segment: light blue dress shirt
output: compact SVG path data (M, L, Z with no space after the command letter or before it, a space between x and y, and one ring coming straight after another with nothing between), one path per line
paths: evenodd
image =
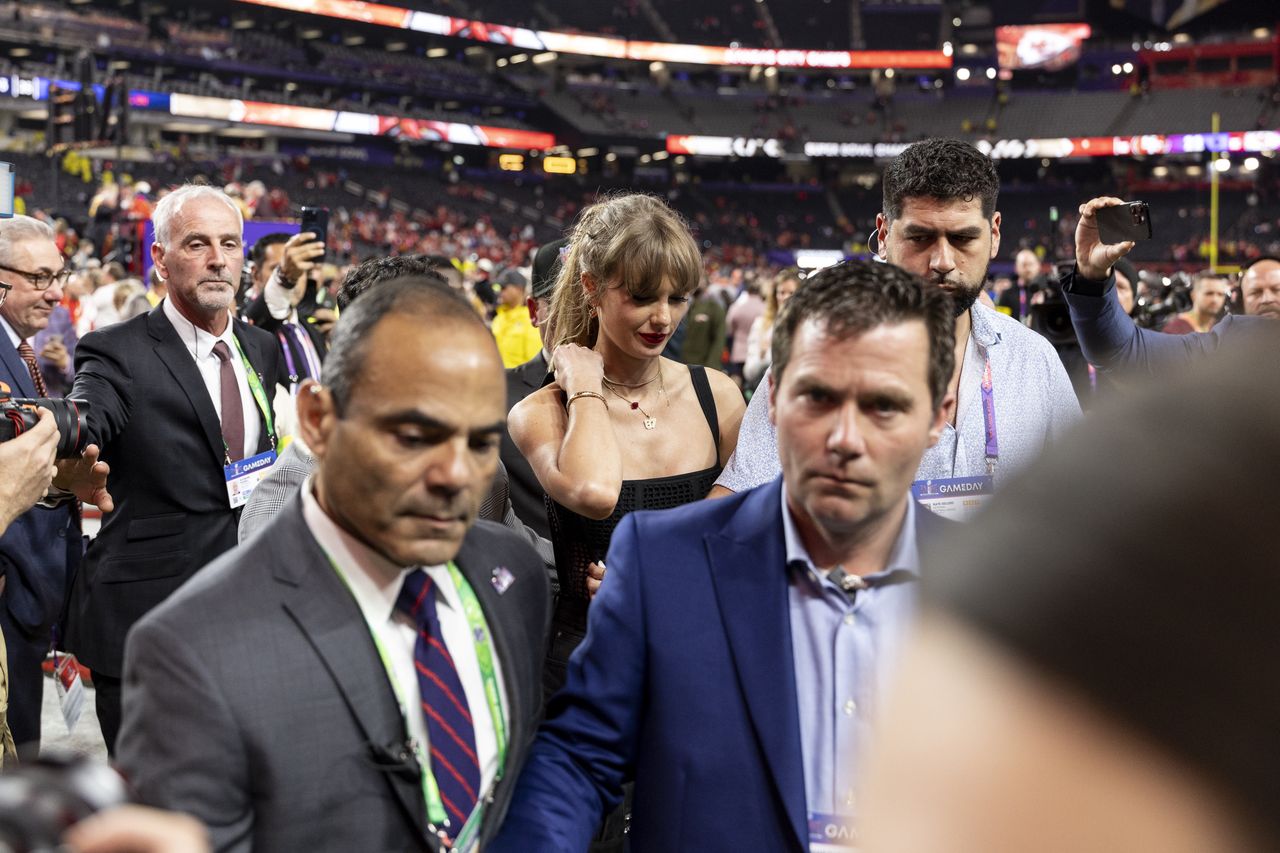
M886 685L894 673L906 632L915 617L919 560L915 530L915 501L909 501L906 516L884 570L862 578L870 587L853 594L844 592L823 569L814 566L801 540L789 509L784 485L781 499L789 589L789 610L805 780L807 809L811 813L857 816L856 799L857 779ZM897 569L912 573L911 582L876 585Z

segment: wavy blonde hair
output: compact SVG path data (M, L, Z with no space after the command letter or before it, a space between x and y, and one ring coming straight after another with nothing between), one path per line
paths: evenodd
M652 297L658 292L664 279L669 280L676 294L683 297L694 291L702 278L702 257L685 221L662 200L652 195L627 193L606 197L584 209L570 232L569 242L553 292L551 309L554 338L549 344L549 351L566 342L592 348L599 330L583 280L587 274L597 283L597 295L606 287L625 287L633 296Z

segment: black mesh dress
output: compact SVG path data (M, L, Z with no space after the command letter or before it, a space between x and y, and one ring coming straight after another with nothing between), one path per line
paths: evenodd
M566 660L584 636L590 599L587 584L589 563L604 561L613 531L624 516L632 511L665 509L700 500L711 490L721 470L718 463L708 469L665 477L624 481L613 513L606 519L596 520L577 514L546 496L546 502L560 590L552 627L552 639L544 675L544 689L548 699L564 682ZM691 380L711 433L718 456L720 441L717 411L704 366L689 366Z

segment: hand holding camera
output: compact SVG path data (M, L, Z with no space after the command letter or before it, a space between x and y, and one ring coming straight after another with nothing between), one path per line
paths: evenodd
M12 440L0 441L0 472L5 472L0 485L0 534L12 520L30 508L45 495L57 470L54 463L59 441L59 433L53 414L45 409L40 409L35 425Z

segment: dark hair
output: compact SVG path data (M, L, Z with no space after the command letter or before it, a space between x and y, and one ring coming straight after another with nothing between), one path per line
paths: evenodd
M422 255L402 255L398 256L371 259L362 263L348 272L340 285L336 298L339 310L344 311L359 296L375 284L409 276L427 279L448 287L448 281L441 275L432 259Z
M281 232L273 232L260 237L252 246L249 256L256 270L264 262L267 249L271 246L285 244L293 235Z
M371 292L352 302L342 313L329 338L329 350L322 368L322 384L331 390L339 416L344 412L364 367L368 340L377 325L389 314L410 315L422 320L424 329L436 328L449 321L474 324L482 331L487 331L478 314L466 300L436 276L412 275L381 282Z
M1225 272L1219 272L1208 269L1204 269L1195 273L1192 279L1192 290L1197 289L1202 281L1209 280L1225 280L1230 281L1233 277Z
M980 199L983 216L990 221L995 212L999 188L999 179L993 162L967 142L953 139L929 139L910 146L889 164L883 175L883 213L890 222L900 217L904 199L924 197L946 201Z
M788 362L794 337L802 324L811 320L821 324L827 334L843 337L853 337L879 326L920 320L925 325L929 340L928 383L934 408L940 406L946 394L954 367L955 317L952 299L945 291L892 264L857 260L851 260L823 269L804 280L780 313L772 338L772 373L774 383L780 382Z

